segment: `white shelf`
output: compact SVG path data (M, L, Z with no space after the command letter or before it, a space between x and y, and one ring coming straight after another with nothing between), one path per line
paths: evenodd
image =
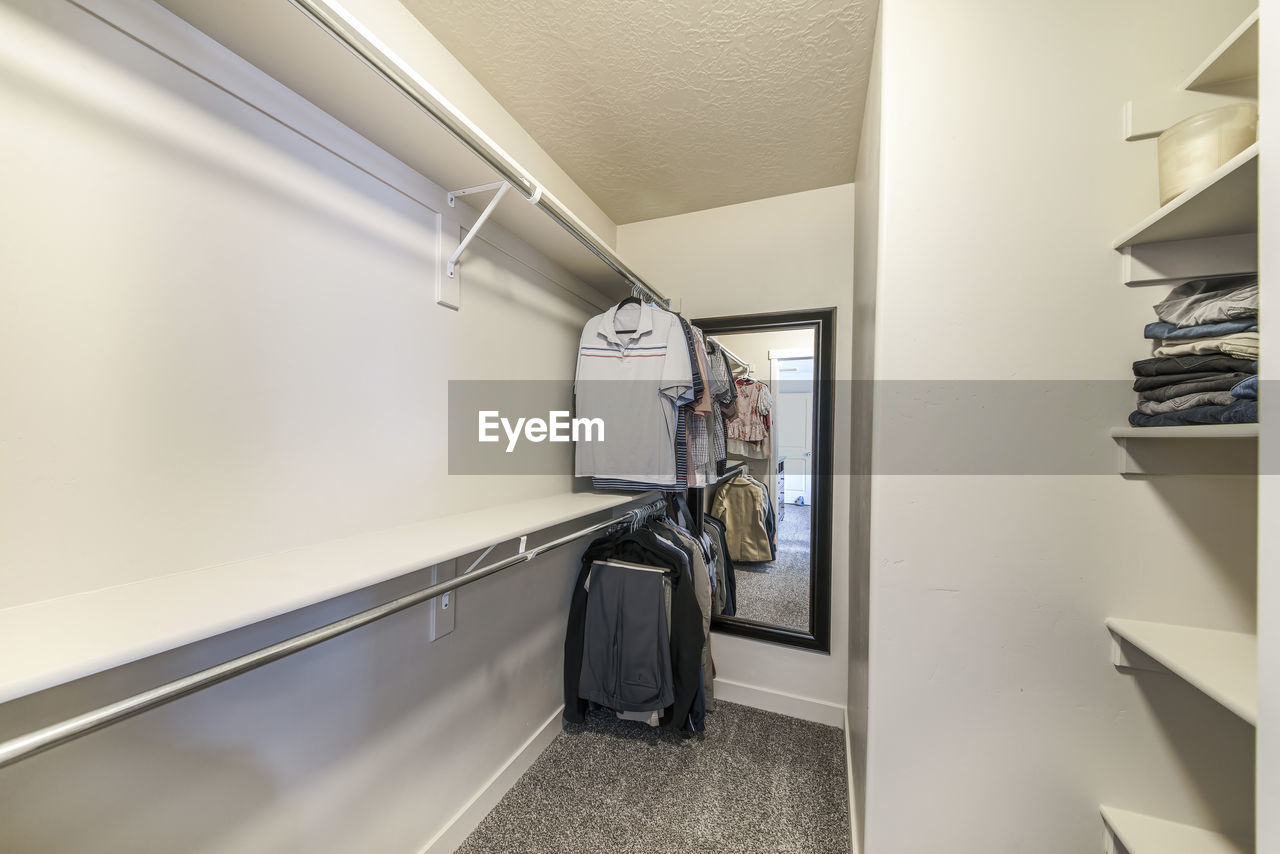
M1256 232L1258 227L1258 142L1254 144L1144 220L1114 243L1115 250L1150 243Z
M1161 427L1115 427L1109 432L1113 439L1242 439L1257 438L1260 434L1260 426L1257 422L1246 424L1219 424Z
M11 652L0 658L0 703L322 602L552 526L601 514L653 496L649 493L613 494L571 493L521 501L219 565L0 610L0 648Z
M1239 838L1104 805L1100 810L1108 830L1129 854L1252 854L1253 845Z
M1258 700L1258 648L1256 635L1143 621L1110 618L1105 622L1111 632L1168 671L1180 677L1247 722L1256 725ZM1123 647L1116 644L1114 664L1135 669L1155 669L1145 662L1128 657Z
M1225 84L1248 80L1256 81L1259 74L1259 11L1255 9L1210 55L1189 77L1182 87L1187 90L1200 91L1221 87ZM1255 81L1252 92L1256 98L1257 90Z

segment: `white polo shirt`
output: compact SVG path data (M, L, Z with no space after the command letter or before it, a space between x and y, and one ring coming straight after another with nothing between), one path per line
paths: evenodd
M646 302L613 307L588 321L581 336L575 384L575 415L579 418L601 418L604 423L604 441L577 441L575 451L575 475L674 486L676 482L675 442L678 405L692 401L693 383L687 343L678 317Z

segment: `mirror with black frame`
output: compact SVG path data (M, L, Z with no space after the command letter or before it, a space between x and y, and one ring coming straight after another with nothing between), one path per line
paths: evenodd
M722 411L727 458L723 472L702 491L705 529L729 555L734 581L730 605L712 618L714 631L829 652L830 607L831 447L834 308L808 311L698 319L691 322L708 335L708 352L724 360L733 373L736 399Z

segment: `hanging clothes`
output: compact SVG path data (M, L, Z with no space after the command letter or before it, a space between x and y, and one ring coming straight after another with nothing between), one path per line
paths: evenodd
M722 603L718 601L718 613L724 616L736 616L736 579L735 570L729 552L725 527L719 519L706 515L704 519L704 527L713 541L714 555L718 577L724 594Z
M665 600L665 572L664 568L614 561L597 561L592 563L587 582L588 593L584 632L584 651L579 678L579 696L603 706L625 712L657 713L673 703L672 672Z
M604 439L589 435L575 444L575 475L592 477L594 487L603 489L670 490L704 486L717 472L717 460L723 458L723 423L718 410L724 395L724 381L716 379L706 348L705 337L682 317L650 303L626 300L586 322L580 341L575 386L575 418L600 420L604 425Z
M720 486L713 501L709 514L722 523L725 529L728 552L732 560L738 562L767 562L775 558L773 536L769 531L768 519L772 514L771 500L767 489L757 481L740 473Z
M581 335L575 380L575 417L602 420L605 426L604 440L578 441L575 448L575 475L592 477L596 488L625 489L675 489L687 485L687 429L680 411L700 394L702 386L681 318L652 304L623 302L588 320Z
M767 384L748 377L740 377L735 383L739 396L738 406L735 417L727 422L727 450L740 457L754 459L768 459L770 455L770 445L771 435L769 415L773 405L772 396Z
M714 466L714 471L709 473L710 478L722 475L725 471L727 459L726 430L726 419L725 410L735 401L737 393L727 361L717 342L704 336L702 332L695 327L695 334L699 336L704 345L711 377L711 392L714 410L707 418L711 444L711 461Z
M675 731L697 732L705 728L705 695L702 670L706 636L693 567L685 551L651 530L644 528L627 533L598 538L586 549L573 590L565 641L564 672L565 719L583 723L591 703L620 712L648 717L658 711L660 724ZM654 647L662 638L661 624L665 622L670 693L664 690L663 654ZM650 569L666 582L660 599ZM665 607L669 590L670 610ZM657 703L670 701L659 709Z
M714 701L713 674L710 640L710 625L715 597L715 585L714 569L705 550L704 544L695 539L690 532L665 520L659 520L653 527L654 531L684 553L689 560L694 582L694 588L700 610L705 641L702 650L702 678L706 702Z

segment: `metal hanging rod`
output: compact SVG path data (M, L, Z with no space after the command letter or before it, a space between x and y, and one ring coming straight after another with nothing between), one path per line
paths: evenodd
M709 339L714 341L719 349L730 359L746 369L749 373L753 370L753 366L735 354L730 349L726 347L716 338Z
M322 0L288 0L371 69L427 114L492 168L509 184L548 215L602 261L626 280L630 286L665 308L669 308L670 301L628 267L614 251L604 243L562 203L540 185L502 149L359 21L340 5Z
M0 769L37 754L304 650L422 603L592 534L625 524L634 529L651 517L666 511L663 502L652 502L631 510L622 516L602 522L507 558L372 608L121 700L16 738L0 743Z
M710 485L717 485L747 470L748 464L744 461L739 461L727 466L725 472L717 477Z

